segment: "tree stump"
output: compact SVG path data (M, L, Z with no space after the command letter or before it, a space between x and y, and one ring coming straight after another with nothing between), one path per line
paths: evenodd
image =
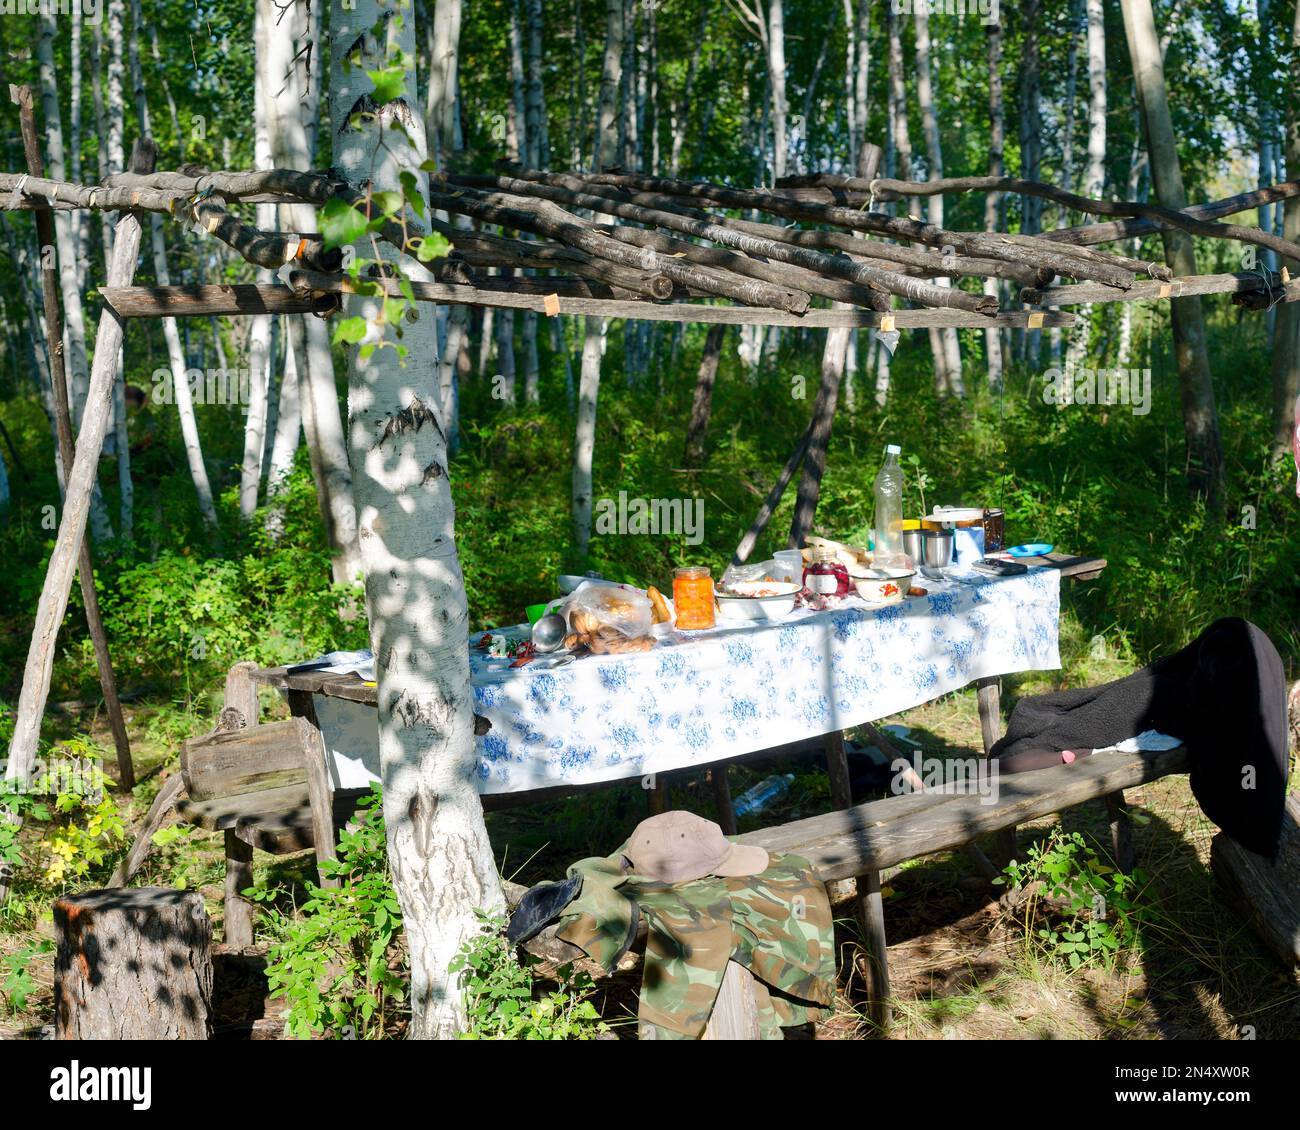
M210 1009L213 975L210 952L212 928L199 893L160 888L97 890L57 900L53 909L57 943L55 967L56 1039L208 1039L210 1034Z

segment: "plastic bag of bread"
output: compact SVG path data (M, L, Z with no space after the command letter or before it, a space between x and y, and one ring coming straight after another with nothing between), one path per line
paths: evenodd
M569 598L564 609L570 631L584 637L599 637L617 642L616 638L637 639L650 636L653 619L653 607L650 599L639 591L609 582L586 581L581 584Z

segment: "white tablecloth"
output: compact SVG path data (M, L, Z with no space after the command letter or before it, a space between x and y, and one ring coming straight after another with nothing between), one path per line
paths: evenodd
M828 612L797 611L782 623L678 633L648 652L624 656L589 656L553 670L503 670L472 650L475 709L493 725L478 741L480 788L487 794L618 779L702 765L892 715L958 689L979 677L1058 667L1059 572L1039 567L1020 577L993 579L974 574L939 587L922 579L931 595L878 609L852 605ZM317 695L315 708L334 761L335 784L350 787L378 778L376 720L373 708Z

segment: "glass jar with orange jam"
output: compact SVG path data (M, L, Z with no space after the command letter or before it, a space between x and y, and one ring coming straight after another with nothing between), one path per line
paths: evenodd
M675 571L673 590L676 627L685 630L697 630L711 628L715 625L713 583L709 568L701 566L678 567Z

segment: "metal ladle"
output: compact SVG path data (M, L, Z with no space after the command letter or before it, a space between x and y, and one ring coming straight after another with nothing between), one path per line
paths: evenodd
M531 636L535 650L539 653L549 653L559 649L568 633L568 628L564 617L557 613L551 612L540 617L533 626Z

